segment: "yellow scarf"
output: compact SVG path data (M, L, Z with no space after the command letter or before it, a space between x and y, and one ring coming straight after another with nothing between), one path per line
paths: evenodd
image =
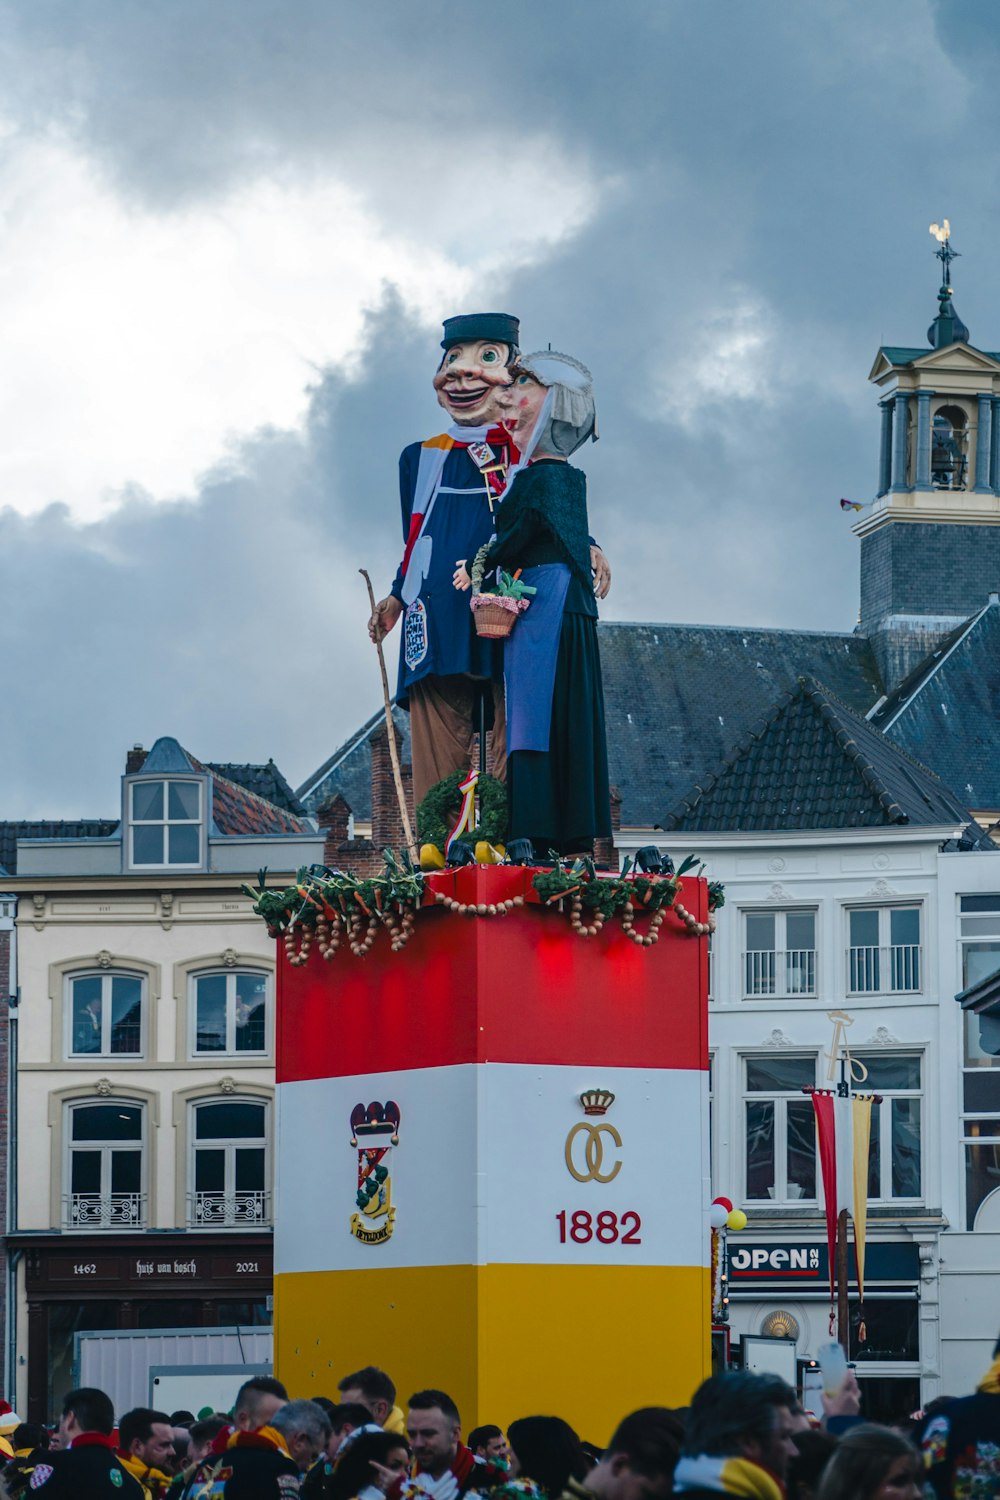
M983 1379L976 1388L982 1393L992 1395L1000 1395L1000 1355L993 1362Z
M783 1491L775 1478L762 1467L748 1460L733 1456L720 1456L699 1455L680 1457L674 1475L674 1492L682 1494L689 1489L707 1490L726 1495L743 1497L747 1500L782 1500Z

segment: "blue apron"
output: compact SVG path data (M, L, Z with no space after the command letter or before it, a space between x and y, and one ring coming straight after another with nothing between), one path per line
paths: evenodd
M523 583L538 588L527 609L520 615L511 634L504 643L504 668L506 697L508 753L522 750L549 751L553 694L564 609L570 578L570 567L560 562L525 568L520 576Z

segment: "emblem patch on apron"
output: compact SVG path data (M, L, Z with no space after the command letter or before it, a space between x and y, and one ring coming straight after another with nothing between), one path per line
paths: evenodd
M428 650L428 630L426 609L422 600L417 599L406 608L403 624L403 638L404 660L408 669L412 671L425 660Z

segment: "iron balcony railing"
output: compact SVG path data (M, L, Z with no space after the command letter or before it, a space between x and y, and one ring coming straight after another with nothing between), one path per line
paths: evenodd
M249 1225L268 1225L271 1221L270 1193L265 1190L252 1190L235 1192L196 1192L188 1194L188 1224L190 1228L208 1227L212 1228L241 1227Z
M747 998L770 997L787 997L816 994L816 949L802 950L749 950L745 952L745 981L744 994Z
M904 944L885 946L856 946L848 949L848 989L851 994L893 994L918 992L921 987L921 944Z
M146 1205L145 1195L141 1193L114 1193L106 1195L98 1193L71 1193L63 1196L64 1227L71 1229L124 1229L145 1227Z

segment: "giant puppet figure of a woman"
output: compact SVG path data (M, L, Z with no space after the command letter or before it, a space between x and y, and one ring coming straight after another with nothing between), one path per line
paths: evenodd
M521 570L521 580L537 590L504 646L510 838L530 838L540 859L551 850L566 854L592 852L594 840L611 834L604 705L590 549L585 474L566 461L585 441L597 439L591 372L573 358L552 351L519 357L511 384L499 396L502 418L521 456L496 513L496 536L478 563L483 569Z

